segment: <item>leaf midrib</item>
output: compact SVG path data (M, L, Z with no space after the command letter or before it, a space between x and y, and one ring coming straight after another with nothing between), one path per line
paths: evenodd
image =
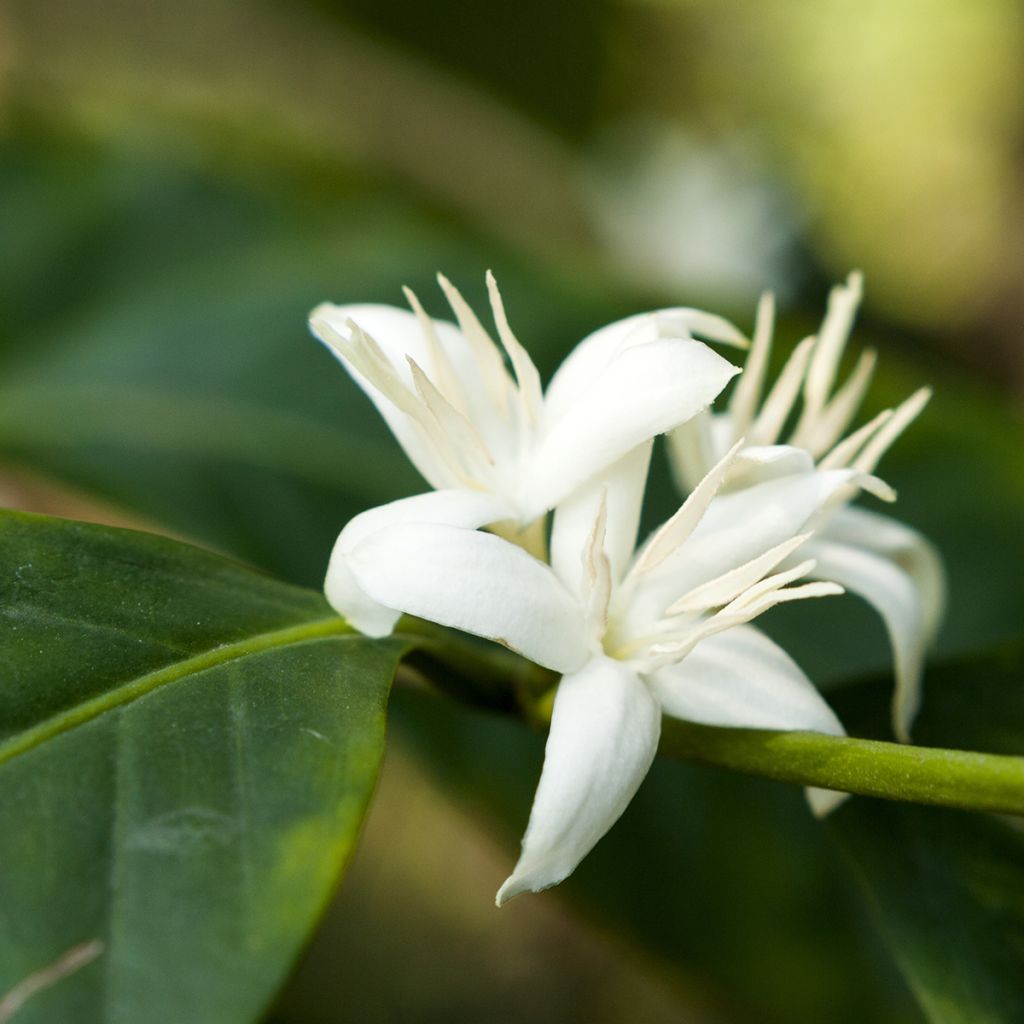
M347 622L339 617L330 617L259 634L228 644L224 644L121 683L101 694L49 717L0 744L0 766L65 732L91 721L108 711L122 707L159 688L192 675L228 662L277 648L331 636L358 635Z

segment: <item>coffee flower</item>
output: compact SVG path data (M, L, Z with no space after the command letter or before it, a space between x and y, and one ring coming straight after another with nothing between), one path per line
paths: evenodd
M357 584L346 566L346 552L381 525L402 522L445 523L471 529L486 526L539 553L543 543L543 515L591 478L656 435L671 430L708 406L738 369L691 336L695 332L720 342L745 345L745 338L723 319L691 309L666 309L613 323L586 337L566 359L543 394L538 370L510 328L496 283L488 273L490 302L501 349L496 345L457 290L444 277L439 278L458 325L428 317L413 293L406 291L411 311L381 305L319 306L309 319L313 333L331 349L378 409L413 463L435 491L374 509L350 521L338 539L327 574L326 593L333 606L363 632L380 636L391 630L399 612L372 599Z
M344 555L345 567L360 587L380 604L494 640L563 675L555 696L544 765L518 865L496 896L499 904L519 893L540 890L565 878L622 813L649 769L657 747L662 713L714 725L843 733L840 723L793 660L748 622L779 603L842 592L834 582L798 582L815 568L811 559L780 569L806 542L818 519L851 488L868 486L887 497L883 484L852 469L817 471L809 467L728 495L714 496L739 454L735 448L702 480L676 514L633 553L651 443L621 458L607 473L558 506L552 528L550 566L497 536L449 523L393 522L367 534Z
M931 396L928 388L917 391L898 407L882 412L863 427L844 437L870 382L876 359L874 351L864 351L847 380L833 391L840 362L862 294L862 276L852 273L846 283L833 289L821 330L796 348L766 397L762 397L771 345L773 312L772 296L762 298L747 363L724 412L704 412L673 432L670 439L673 467L684 490L697 485L712 464L742 438L746 444L732 467L724 488L736 491L791 472L805 473L814 465L825 472L847 467L863 474L872 473L887 449L920 412ZM944 602L944 574L939 554L921 534L889 517L839 502L829 520L802 550L800 556L815 559L814 577L839 583L871 603L884 619L893 650L896 684L893 701L893 727L899 737L905 741L920 702L924 657L940 623ZM797 422L781 444L785 429L799 403Z

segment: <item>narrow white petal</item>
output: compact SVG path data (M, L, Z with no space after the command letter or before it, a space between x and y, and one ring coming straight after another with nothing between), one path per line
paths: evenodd
M930 399L932 391L928 388L921 388L894 410L892 416L884 423L854 460L854 466L864 472L872 472L881 458L892 444L921 412Z
M786 445L777 444L761 446L748 446L742 449L729 471L727 486L732 491L743 489L780 477L811 472L814 468L814 458L804 449Z
M510 514L507 504L489 494L459 490L443 490L417 495L367 510L350 520L337 539L331 555L325 582L325 594L332 607L360 631L371 636L382 636L390 633L401 612L374 599L364 590L349 567L349 557L354 547L380 529L400 523L446 523L471 529L500 520Z
M432 379L445 399L465 415L471 415L469 409L460 379L453 365L451 356L441 341L437 324L424 310L418 298L410 288L403 286L403 293L416 317L430 354L429 366ZM408 353L406 358L415 359L413 353Z
M770 354L775 312L774 296L770 293L764 293L759 303L753 340L741 377L737 383L729 403L729 411L736 437L745 434L753 422L763 389Z
M869 602L883 617L893 650L896 685L893 701L893 726L897 736L906 741L921 700L921 682L926 651L941 615L944 591L941 562L924 539L910 531L913 540L905 538L905 545L886 547L885 517L873 516L873 520L881 520L875 536L847 529L845 537L858 537L853 541L844 539L842 519L834 530L831 523L806 549L818 562L813 572L816 577L837 582ZM850 523L850 512L865 516L871 515L858 510L845 510L845 522ZM890 536L900 529L900 524L894 524Z
M717 416L708 409L700 412L668 434L668 453L670 469L678 490L683 493L687 493L697 486L718 459L715 443L717 432L715 431ZM728 430L729 440L733 443L732 431Z
M878 432L893 415L893 410L884 410L867 423L841 441L826 455L818 461L819 469L843 468L848 466L867 441Z
M659 619L665 608L682 594L735 569L810 528L811 519L838 494L845 493L856 474L846 469L826 472L795 473L741 490L717 495L688 541L652 571L635 577L636 586L624 588L613 602L613 614L621 618L628 635L642 635L648 631L650 623Z
M854 370L848 379L813 421L808 421L803 430L797 430L790 439L790 444L806 447L814 456L820 456L829 450L839 439L856 413L870 384L877 360L877 353L873 350L866 350L861 356Z
M741 625L701 641L681 663L660 669L650 677L651 685L665 712L678 718L715 726L784 730L805 730L842 736L844 729L821 695L798 666L782 649L754 627Z
M756 419L747 433L747 440L752 445L774 445L792 410L814 350L816 339L811 337L803 340L793 351L767 397Z
M355 382L375 405L411 461L427 481L436 488L451 486L454 481L452 472L414 417L409 415L405 390L410 383L404 353L396 355L401 365L388 359L384 367L362 362L357 356L358 343L349 326L352 311L377 331L393 332L388 336L397 347L404 345L418 353L422 347L418 340L420 332L414 316L406 311L384 306L341 307L324 304L311 313L310 326L313 333L342 364ZM389 375L393 378L390 382L383 378Z
M501 356L492 339L461 294L443 274L438 274L438 281L450 305L474 359L482 383L492 404L497 411L507 413L514 388Z
M702 518L723 482L742 446L740 441L708 472L670 519L657 529L638 557L634 571L640 573L649 571L662 563L688 539Z
M585 661L589 647L586 618L578 600L562 585L551 569L515 545L493 535L441 524L406 523L380 529L355 546L347 558L348 567L362 589L380 604L498 642L555 671L574 671Z
M726 605L760 581L777 565L808 540L810 534L800 534L779 544L744 564L695 588L678 599L668 608L666 614L673 615L684 612L697 611Z
M841 357L850 333L863 292L863 276L858 272L852 272L844 284L835 286L830 293L826 315L819 333L812 360L807 372L804 390L804 405L796 433L801 433L817 420L828 401Z
M492 273L488 270L486 279L492 310L500 340L508 355L517 379L519 395L525 417L531 423L537 422L540 416L542 397L542 391L539 373L528 353L511 330L496 281Z
M535 510L537 514L558 504L560 500L642 443L681 424L708 406L738 369L698 341L667 339L628 348L613 360L582 397L556 421L549 422L527 473L524 496L528 511Z
M612 578L617 581L621 578L634 550L652 447L649 441L635 449L560 503L555 511L551 535L551 563L557 575L571 589L575 590L579 577L584 550L603 495L607 495L607 518L605 548L610 563Z
M562 679L556 695L543 768L518 864L497 895L498 906L522 892L538 891L564 880L621 815L651 767L660 734L660 708L642 681L623 664L601 656L587 663L581 670Z

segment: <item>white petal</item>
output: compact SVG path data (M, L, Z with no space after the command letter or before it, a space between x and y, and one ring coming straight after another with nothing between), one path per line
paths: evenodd
M754 335L742 374L730 398L729 411L737 435L745 434L753 422L763 389L770 354L775 312L774 297L771 293L764 293L759 303Z
M891 517L856 507L849 507L838 510L828 521L827 532L828 539L861 547L889 557L908 572L914 581L925 610L924 618L929 640L933 638L944 615L946 599L946 576L942 558L932 543L917 531Z
M561 503L555 511L551 536L551 563L559 578L575 592L580 576L583 553L602 499L602 494L607 494L607 517L605 550L610 562L613 580L619 580L634 550L651 452L652 444L646 443L635 449Z
M702 640L681 663L660 669L648 678L665 712L678 718L715 726L781 730L803 730L843 735L842 726L821 695L796 664L782 649L753 626L736 626L723 633Z
M804 406L795 434L802 434L815 422L827 403L841 358L852 327L863 292L863 277L859 271L850 274L844 284L835 286L830 292L826 315L819 333L812 360L807 372L804 389Z
M643 682L623 664L600 656L561 681L556 695L543 768L523 843L522 853L514 871L496 895L498 906L519 893L543 889L564 880L621 815L646 775L654 758L660 732L660 709Z
M836 470L827 472L795 473L739 491L717 496L687 542L649 573L629 579L613 602L613 614L620 617L627 635L643 635L671 603L693 589L741 566L806 530L810 521L828 501L841 492L856 475L850 471Z
M528 511L540 514L642 443L681 424L709 405L738 369L698 341L666 339L628 348L615 357L571 408L555 421L546 420L546 428L524 482L524 498Z
M919 707L925 654L942 615L945 591L942 564L936 552L924 538L893 520L861 510L845 509L830 521L820 536L807 545L803 553L817 561L813 576L839 583L872 604L884 620L893 650L896 685L893 702L893 728L900 738L908 741L910 726Z
M603 326L579 342L557 370L548 387L545 402L549 414L553 419L562 416L583 396L616 356L628 348L667 338L687 339L695 331L715 341L746 347L747 341L740 331L722 318L688 308L668 308L636 315Z
M584 662L589 648L585 617L578 601L559 581L552 570L515 545L490 534L439 524L406 523L380 529L355 546L347 558L348 567L362 589L382 605L494 640L555 671L574 671Z
M461 490L443 490L414 496L369 509L350 520L339 536L332 551L325 582L325 594L334 609L360 631L371 636L383 636L390 633L401 612L370 597L359 583L349 567L349 555L357 545L378 530L400 523L445 523L472 529L503 519L510 513L507 504L488 494Z
M812 812L817 818L821 819L827 816L850 798L851 794L846 792L815 787L809 787L805 789L805 797Z
M748 446L741 451L728 476L728 489L735 490L750 487L779 477L791 475L795 473L804 474L811 472L814 468L814 459L806 450L788 445L768 445L764 446Z
M697 486L718 460L715 426L720 417L705 409L669 433L667 446L670 468L678 490L683 493L687 493Z

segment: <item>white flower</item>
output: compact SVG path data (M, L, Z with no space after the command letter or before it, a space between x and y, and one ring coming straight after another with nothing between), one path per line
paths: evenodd
M853 470L799 471L731 494L713 497L736 455L733 450L700 483L677 513L634 555L641 500L651 448L647 442L557 507L552 530L550 566L495 535L445 523L390 523L365 534L345 555L346 570L376 602L496 641L563 675L556 693L543 770L517 868L498 893L497 902L555 884L565 878L621 814L648 771L659 740L661 713L715 725L843 733L841 726L820 695L786 653L747 623L776 603L842 592L832 583L793 584L814 568L809 560L780 572L778 567L805 542L817 519L851 487L884 485Z
M721 318L684 308L662 310L612 323L584 339L565 360L543 395L537 369L509 326L495 280L486 275L501 352L456 289L443 277L438 278L459 325L428 318L413 293L405 291L413 311L378 305L320 306L310 315L311 329L335 354L379 410L411 460L435 491L371 510L351 520L337 540L324 587L333 606L360 630L374 636L388 633L399 616L397 610L374 601L357 585L345 563L346 552L385 522L417 521L475 528L488 526L537 551L543 534L542 517L568 495L636 447L688 420L712 402L738 369L691 336L692 331L722 342L746 346L743 335Z
M863 473L872 473L881 457L926 404L931 391L922 388L896 408L885 411L843 439L870 382L876 359L874 351L865 351L847 380L833 393L834 382L862 292L862 275L855 273L831 292L826 315L818 335L806 339L795 349L766 398L762 398L772 337L773 303L770 294L761 298L754 337L743 373L724 413L703 413L675 431L670 439L673 468L684 490L696 485L719 458L742 438L746 443L724 486L732 491L795 471L803 473L816 463L821 471L849 467ZM893 727L904 741L920 703L924 657L941 621L945 600L944 573L940 556L923 536L891 518L841 504L800 554L816 560L815 577L840 583L872 604L883 617L893 649L896 685L893 700ZM801 404L795 425L783 445L779 442L799 397Z

